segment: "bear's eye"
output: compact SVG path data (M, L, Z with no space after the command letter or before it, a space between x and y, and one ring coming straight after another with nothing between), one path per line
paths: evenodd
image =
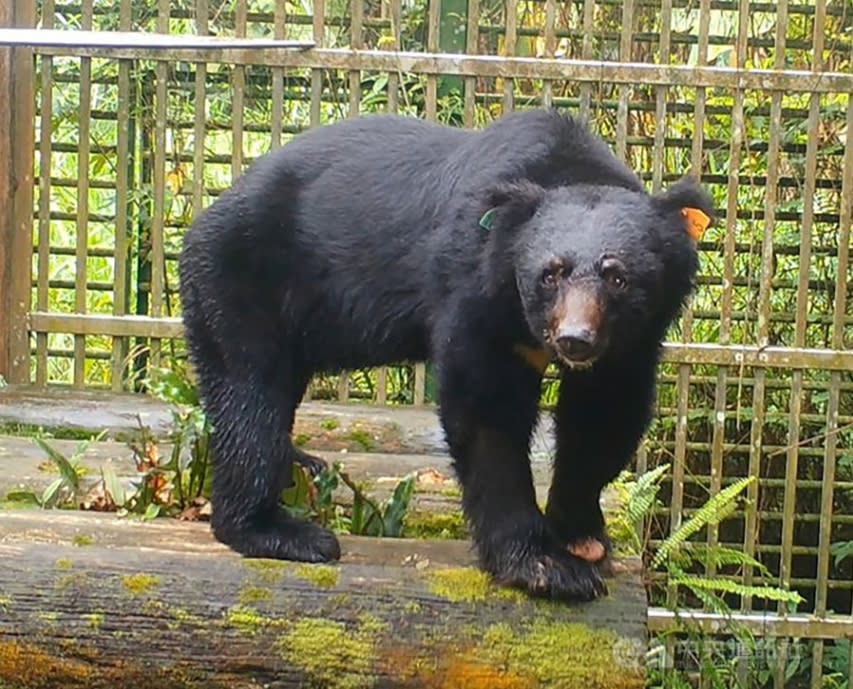
M552 288L557 284L559 276L559 269L548 268L542 273L541 280L542 283L545 287Z
M622 263L616 259L609 258L602 261L601 268L601 274L608 283L619 289L623 289L627 283L624 267Z

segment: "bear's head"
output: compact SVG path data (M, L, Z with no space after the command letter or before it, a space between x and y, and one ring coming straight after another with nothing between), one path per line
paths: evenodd
M680 311L692 289L698 266L696 238L713 218L713 209L709 195L689 178L684 178L662 194L651 195L641 190L595 185L579 185L545 188L530 182L508 183L490 191L484 200L487 211L480 224L490 235L487 245L487 287L492 292L509 289L517 293L529 330L554 359L571 368L585 368L615 352L645 345L657 346Z

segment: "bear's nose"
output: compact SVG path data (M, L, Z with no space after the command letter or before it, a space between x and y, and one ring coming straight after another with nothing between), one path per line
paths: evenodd
M584 361L590 358L593 354L595 346L595 334L593 330L587 327L578 325L565 327L561 329L556 340L556 344L567 359L575 361Z

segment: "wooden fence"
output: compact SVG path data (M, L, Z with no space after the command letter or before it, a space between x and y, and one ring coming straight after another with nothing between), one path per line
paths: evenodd
M837 657L853 658L853 562L838 555L853 538L853 298L850 259L853 170L853 8L848 0L768 3L721 0L354 0L282 3L269 0L100 1L18 0L0 11L7 24L49 31L27 36L27 45L0 51L0 298L0 371L9 382L125 389L159 362L183 356L175 264L182 233L195 211L209 203L251 160L305 128L364 112L392 110L459 125L479 126L509 109L551 104L584 114L655 190L695 168L714 194L723 220L703 241L699 291L666 346L656 421L638 458L639 470L670 461L674 470L652 535L660 540L722 486L746 474L761 478L748 489L751 505L702 535L707 544L729 543L760 559L772 572L769 582L794 585L809 601L797 615L754 619L754 601L736 601L757 633L816 640L799 660L817 688L834 670ZM309 394L326 398L409 404L431 402L431 378L420 364L315 379ZM708 572L750 582L761 578L709 565ZM652 628L663 629L672 621L656 608ZM543 401L553 399L553 381L545 381ZM699 621L716 622L707 610Z

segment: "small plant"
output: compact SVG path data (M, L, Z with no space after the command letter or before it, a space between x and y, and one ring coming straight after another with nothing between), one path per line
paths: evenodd
M105 431L96 436L80 442L70 457L66 457L63 453L51 445L41 436L34 437L33 441L47 456L59 472L59 477L49 484L40 495L33 495L36 502L43 508L60 507L66 507L76 504L81 496L81 490L80 479L85 471L80 465L80 461L91 443L103 439Z
M412 474L403 479L396 487L391 496L380 504L365 493L362 487L355 483L339 463L333 463L310 482L303 468L293 464L293 485L282 493L282 502L294 514L317 522L340 533L381 537L401 537L403 533L403 521L413 496L416 476ZM352 501L349 506L335 499L335 493L342 486L351 491Z

